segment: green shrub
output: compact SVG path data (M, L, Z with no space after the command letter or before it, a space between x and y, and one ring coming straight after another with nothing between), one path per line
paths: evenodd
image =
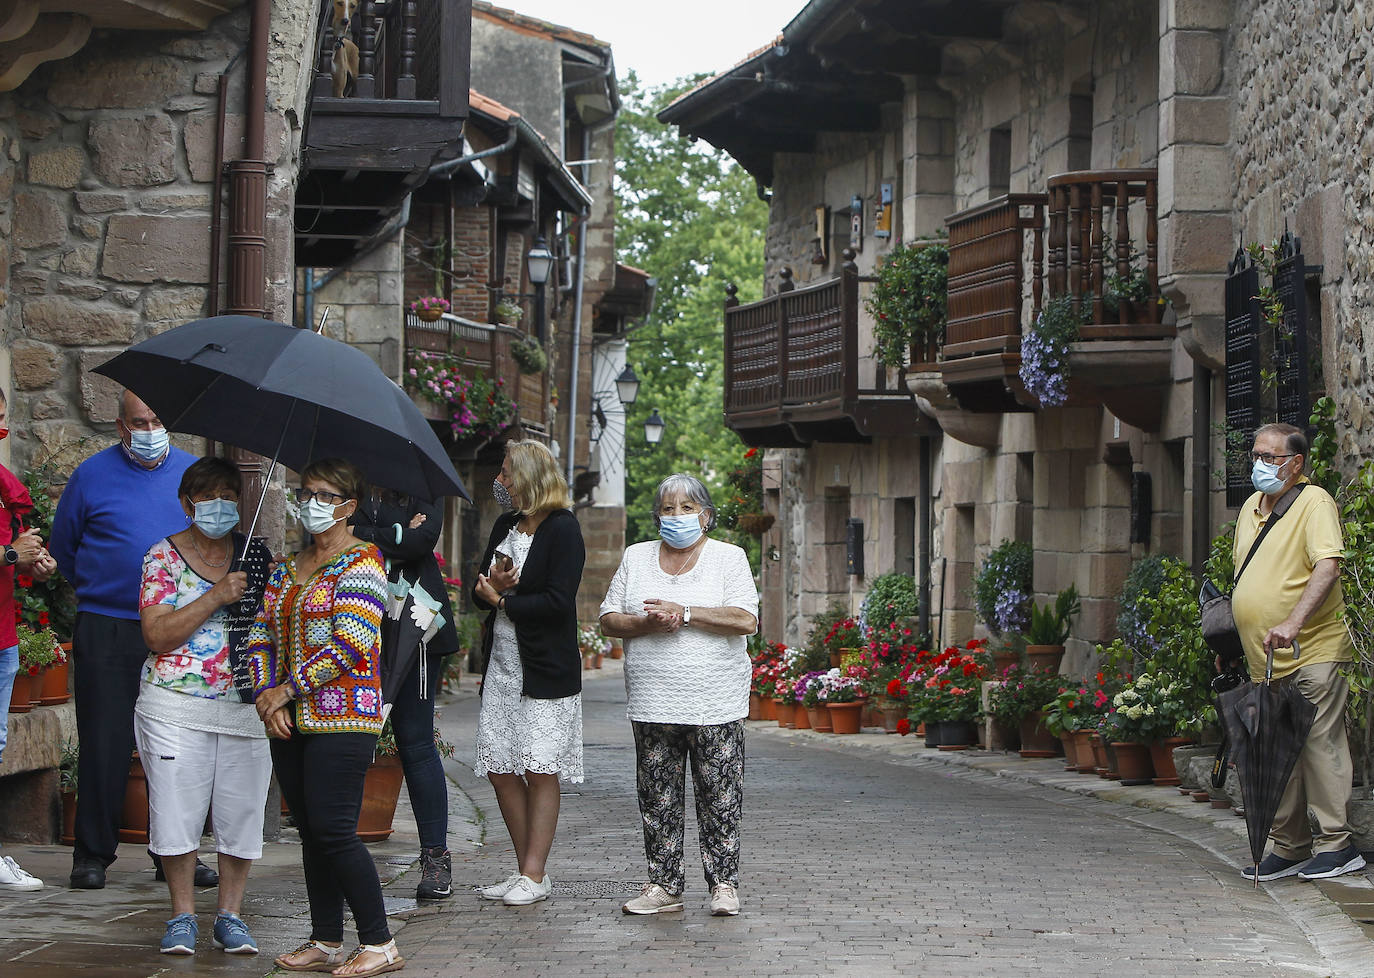
M873 582L864 598L861 608L861 618L865 626L876 631L886 631L892 624L919 613L915 579L911 576L896 571L878 576Z
M973 581L975 608L978 619L997 635L1005 631L1020 633L1029 625L1029 608L1032 593L1033 551L1029 542L1005 540L987 555Z
M1155 646L1147 628L1149 617L1141 605L1142 597L1157 593L1164 582L1165 560L1163 555L1153 554L1142 558L1133 564L1124 582L1119 604L1120 610L1117 620L1118 633L1129 646L1145 653L1153 653Z

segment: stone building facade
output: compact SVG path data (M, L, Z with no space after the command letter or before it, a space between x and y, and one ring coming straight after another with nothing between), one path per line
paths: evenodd
M1217 428L1225 421L1224 283L1230 258L1242 243L1267 242L1288 229L1302 237L1310 305L1319 316L1321 341L1312 354L1313 397L1324 389L1338 398L1342 453L1357 457L1370 424L1363 330L1353 313L1370 286L1361 246L1370 244L1368 143L1362 128L1369 86L1360 58L1370 14L1356 3L1284 6L1216 0L1147 0L1009 5L997 30L967 22L943 5L878 3L861 16L840 3L813 0L784 30L779 43L684 96L663 117L729 151L772 190L765 289L777 292L785 265L799 285L835 278L851 244L858 273L867 276L896 240L936 240L951 217L1008 194L1043 194L1051 176L1071 171L1157 170L1157 273L1174 339L1135 353L1153 375L1149 420L1115 400L1130 425L1100 398L1072 398L1065 407L1032 409L1007 386L1002 407L958 399L939 370L916 363L900 378L914 393L908 434L768 449L764 484L778 521L765 539L765 627L791 643L805 636L806 616L835 600L857 609L871 577L928 555L932 634L950 643L986 633L972 612L972 578L989 549L1008 538L1033 543L1035 596L1042 602L1072 582L1084 597L1063 668L1082 669L1096 644L1113 638L1121 584L1134 559L1157 552L1201 562L1209 540L1228 519ZM844 528L852 519L863 519L863 577L845 574ZM857 368L864 384L883 380L871 359L871 324L859 310ZM893 202L892 237L872 234L884 191ZM1133 522L1132 488L1149 478L1148 520ZM1130 234L1144 256L1146 215L1138 203L1129 212ZM801 122L773 92L794 92L816 123ZM1086 342L1072 353L1076 373L1096 381ZM829 210L825 258L817 256L817 210ZM1030 324L1030 274L1023 279L1022 328ZM863 207L862 231L851 239L852 199ZM1029 232L1022 259L1028 272L1034 259Z

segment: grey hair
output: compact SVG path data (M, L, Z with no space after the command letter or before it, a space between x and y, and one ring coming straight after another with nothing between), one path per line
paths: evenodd
M687 499L697 504L702 510L709 511L710 515L706 529L707 533L717 526L717 513L706 486L696 477L683 473L676 473L667 477L659 484L654 495L652 508L655 527L659 528L661 524L659 513L665 496L684 495Z

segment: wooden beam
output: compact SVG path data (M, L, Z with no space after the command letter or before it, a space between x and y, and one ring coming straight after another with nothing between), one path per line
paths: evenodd
M0 92L12 91L18 88L38 66L45 62L70 57L85 45L91 33L91 20L83 16L70 14L48 14L40 17L31 30L18 39L0 44Z
M14 41L28 33L33 27L39 15L39 0L0 0L0 43Z

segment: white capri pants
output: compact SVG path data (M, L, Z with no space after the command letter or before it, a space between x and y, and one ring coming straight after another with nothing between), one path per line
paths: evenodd
M135 711L135 737L148 785L151 852L163 857L198 851L207 813L212 813L216 852L248 860L261 858L265 801L272 771L268 739L202 731L147 718Z

